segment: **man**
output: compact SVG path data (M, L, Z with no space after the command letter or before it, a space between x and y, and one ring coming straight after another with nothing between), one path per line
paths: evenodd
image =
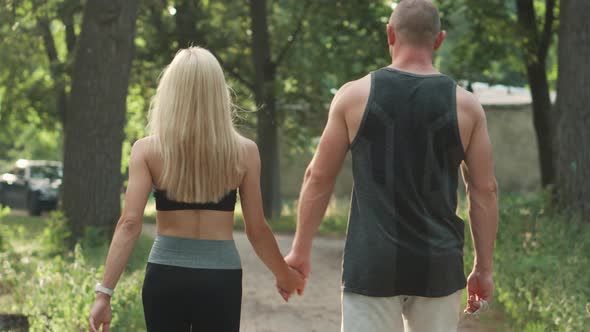
M456 331L460 312L461 293L466 284L469 291L468 312L477 311L493 295L492 256L497 227L497 187L494 175L491 148L483 109L475 97L432 67L433 54L441 45L445 37L435 5L430 0L402 0L395 9L386 28L392 64L358 80L345 84L336 94L331 105L327 124L316 153L306 172L298 207L299 218L292 250L286 258L290 265L309 277L312 239L324 215L338 173L349 148L352 154L354 185L343 262L342 290L342 331L384 331L443 332ZM473 270L466 281L463 268L464 222L456 215L458 172L460 164L468 193L471 230L476 254Z

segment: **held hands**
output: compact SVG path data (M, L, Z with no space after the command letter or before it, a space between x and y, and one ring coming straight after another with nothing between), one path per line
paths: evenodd
M292 294L296 290L300 295L305 285L305 280L302 274L296 270L288 266L287 272L280 276L276 276L276 286L278 291L285 301L289 302L288 301Z
M308 256L298 255L292 251L285 257L285 261L289 266L291 271L296 273L297 277L303 281L298 287L292 288L290 292L285 289L281 288L277 282L277 288L282 297L287 301L291 297L292 292L296 290L298 295L302 295L305 287L305 283L310 273L310 264Z
M102 324L102 332L108 332L109 330L110 324L112 317L111 307L110 302L110 296L100 293L98 293L94 304L91 310L89 320L90 328L88 329L92 332L99 332Z
M494 288L492 273L490 272L484 272L474 269L469 276L467 282L468 297L467 306L464 313L471 314L475 314L487 310L489 302L493 296Z
M293 251L291 251L286 257L285 255L285 260L290 267L300 272L304 277L306 279L310 276L310 259L309 255L301 255ZM303 292L303 289L301 289L300 296Z

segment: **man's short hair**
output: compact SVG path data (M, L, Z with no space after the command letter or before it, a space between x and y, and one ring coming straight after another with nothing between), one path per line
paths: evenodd
M400 0L393 12L390 19L390 24L393 28L397 36L403 40L412 44L422 46L428 46L434 42L441 30L441 24L438 10L434 3L430 0Z

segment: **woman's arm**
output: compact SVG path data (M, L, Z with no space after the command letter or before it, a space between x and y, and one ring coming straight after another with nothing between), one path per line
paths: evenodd
M114 289L125 267L137 240L141 233L144 210L148 199L152 189L152 178L145 158L149 142L144 140L140 140L133 145L129 165L129 176L128 185L125 196L124 208L121 216L118 221L107 257L102 285L107 288Z
M260 186L260 159L258 149L255 143L248 140L246 144L246 172L239 189L246 233L257 255L276 277L278 287L287 293L291 293L296 289L302 289L304 281L296 272L289 268L283 258L273 234L266 221L263 213Z
M152 186L152 180L145 157L150 144L147 140L143 139L136 142L132 149L129 165L129 177L123 212L117 224L111 245L107 256L102 286L110 289L114 289L127 263L129 257L141 232L144 209L150 194ZM112 316L110 306L110 296L97 291L96 299L90 314L89 321L91 331L97 331L103 325L103 331L108 331Z

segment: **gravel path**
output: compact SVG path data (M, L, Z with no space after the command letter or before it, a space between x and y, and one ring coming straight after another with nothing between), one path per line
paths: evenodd
M244 233L236 232L234 236L241 257L244 275L243 280L243 298L241 332L273 332L277 331L286 332L338 332L340 328L340 286L341 258L343 246L343 239L338 239L319 237L315 239L312 257L312 272L307 284L304 296L293 296L289 303L285 303L276 292L274 285L274 278L255 254ZM472 320L462 320L459 332L493 332L496 330L482 327L478 321ZM277 235L277 239L282 252L287 253L292 240L292 235ZM144 233L155 235L155 226L151 224L144 224Z

